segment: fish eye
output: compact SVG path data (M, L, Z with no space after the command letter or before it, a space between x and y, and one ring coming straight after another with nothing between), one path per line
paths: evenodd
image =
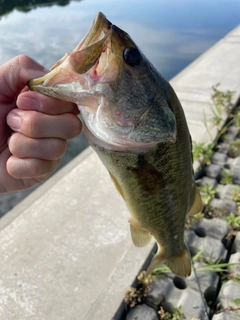
M129 47L124 50L123 55L125 61L128 65L133 66L139 65L142 59L142 58L141 54L137 48L131 47Z

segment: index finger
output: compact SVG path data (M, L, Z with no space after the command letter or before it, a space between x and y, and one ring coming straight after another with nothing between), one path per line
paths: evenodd
M31 91L24 91L18 96L17 103L18 108L24 110L28 110L39 111L39 112L51 115L58 115L66 113L70 113L79 114L79 111L77 105L71 102L68 102L64 101L44 95L40 93Z
M0 66L1 81L0 94L0 103L11 103L15 98L23 89L27 84L28 81L33 78L46 73L46 71L43 66L42 66L35 61L29 57L24 55L20 55L10 60L4 64Z

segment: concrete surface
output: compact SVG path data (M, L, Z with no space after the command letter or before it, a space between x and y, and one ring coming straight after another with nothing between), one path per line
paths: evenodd
M125 288L131 284L150 252L153 244L141 249L134 247L130 239L128 224L128 213L122 200L115 190L105 169L91 149L87 149L23 201L0 220L0 319L7 320L19 319L78 320L105 320L112 319L122 301ZM194 142L210 140L203 122L203 109L207 116L211 117L210 98L210 87L220 81L222 90L235 90L235 100L239 94L240 88L240 26L239 26L174 78L171 82L183 105Z

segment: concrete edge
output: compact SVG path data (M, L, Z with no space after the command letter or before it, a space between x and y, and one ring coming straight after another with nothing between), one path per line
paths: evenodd
M6 214L0 219L0 231L6 227L15 219L22 213L34 202L42 196L45 192L51 188L67 174L77 165L88 157L95 151L90 147L88 147L83 151L60 170L48 178L44 183L40 184L38 188L21 201L13 208Z

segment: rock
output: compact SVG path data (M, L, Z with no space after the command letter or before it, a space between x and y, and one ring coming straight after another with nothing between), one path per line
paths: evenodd
M230 146L230 144L225 142L222 142L217 145L218 152L227 154Z
M240 185L240 170L238 169L234 169L232 177L232 182L233 184L237 184Z
M204 167L204 172L206 175L206 176L214 179L218 179L220 175L221 169L222 171L222 166L220 166L215 164L211 164L209 165Z
M200 186L203 186L207 184L209 185L213 185L214 188L216 188L218 184L217 180L212 178L210 178L206 176L205 176L201 179Z
M231 307L236 308L236 306L233 302L233 300L238 299L240 294L240 283L236 281L232 280L226 281L228 282L223 283L219 294L218 299L220 303L223 308Z
M204 218L203 220L194 225L194 229L196 234L196 228L203 228L207 236L217 239L218 239L221 241L224 236L229 233L229 228L227 222L224 220L218 218L208 219Z
M232 213L236 213L237 211L237 205L235 201L227 199L221 200L223 199L217 199L215 198L211 200L210 204L211 206L214 210L214 214L220 217L227 216L232 212Z
M215 152L212 157L211 159L212 163L217 165L224 166L224 165L227 161L228 160L228 156L226 154L218 152Z
M131 309L126 318L126 320L159 320L159 319L155 310L145 304L141 304L143 305L138 305L132 309Z
M228 267L230 268L228 268L231 274L232 273L233 273L237 275L238 276L240 276L240 252L235 252L237 253L232 254L230 258L229 263L234 263L236 264ZM240 290L239 292L239 299L240 297Z
M240 252L240 232L238 232L235 238L233 245L233 252Z

